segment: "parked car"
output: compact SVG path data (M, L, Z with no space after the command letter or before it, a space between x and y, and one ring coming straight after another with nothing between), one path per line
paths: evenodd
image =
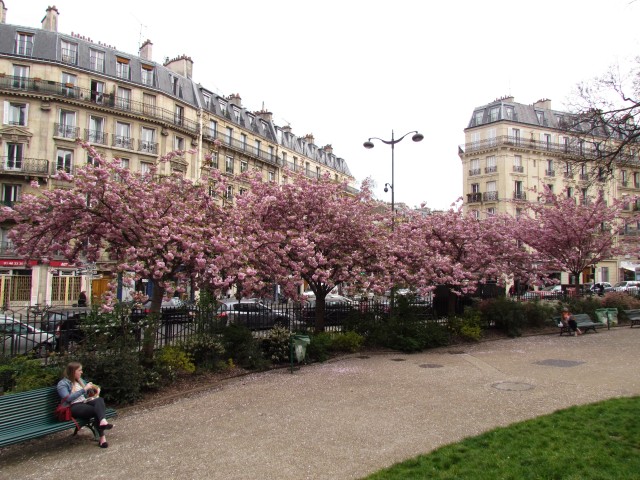
M220 300L220 304L216 312L219 319L224 321L225 325L240 325L245 326L251 330L269 329L278 324L288 328L292 321L292 317L286 312L275 310L268 306L258 299L252 299L248 298L239 300L235 299L228 299Z
M597 282L599 283L591 284L587 290L593 294L597 294L613 291L613 285L608 282Z
M359 305L350 299L337 295L328 295L325 300L325 307L324 322L325 326L333 326L342 325L345 321L354 311L358 311ZM306 301L302 309L302 321L309 327L314 325L316 316L316 298Z
M542 288L538 290L530 290L524 293L520 298L528 300L545 299L550 300L562 298L565 293L563 290L561 285L550 285Z
M184 301L177 297L172 297L168 299L163 299L160 309L161 309L161 318L163 323L188 323L192 318L192 308ZM141 308L136 308L132 309L131 318L134 322L142 319L150 313L151 301L149 300L143 304Z
M621 281L613 286L613 290L619 292L623 292L627 293L636 294L640 291L640 281Z
M51 333L55 332L56 328L58 324L67 320L70 318L84 319L89 312L91 312L91 307L74 307L70 308L64 307L53 307L47 311L42 320L41 326L44 331Z
M2 338L2 355L11 355L33 353L40 357L45 357L48 353L53 351L55 342L54 336L31 325L26 324L8 316L0 317L0 334Z

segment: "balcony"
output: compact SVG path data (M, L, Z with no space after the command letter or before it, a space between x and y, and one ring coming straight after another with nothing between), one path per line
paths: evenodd
M467 203L480 203L482 200L482 193L478 192L474 192L474 193L467 194Z
M513 172L518 173L524 173L524 167L520 165L514 165L513 168Z
M112 146L115 147L131 150L133 150L133 148L134 140L131 138L126 136L116 135L114 136L113 137Z
M57 123L55 123L54 126L55 131L54 132L54 136L62 137L65 138L75 140L79 137L79 127Z
M117 98L113 95L78 87L72 84L32 78L5 75L0 77L0 91L7 90L13 91L17 90L26 91L49 96L71 98L83 103L97 105L117 111L123 111L129 114L141 116L179 128L193 135L199 133L197 121L181 117L175 118L175 112L144 103L129 100L124 97Z
M515 200L522 200L522 201L526 200L526 192L519 191L515 191L513 194L514 201Z
M158 143L149 141L144 141L140 140L139 142L138 140L138 151L145 153L152 154L158 154Z
M566 179L573 179L573 172L569 172L565 171L564 173L563 171L563 177Z
M588 181L589 179L589 175L587 174L580 174L579 177L580 180L583 181Z
M84 140L90 143L93 144L108 145L108 134L102 131L97 131L93 130L85 129L84 134Z
M2 163L0 166L0 174L7 174L32 175L39 176L46 176L49 169L49 161L45 159L27 158L17 158L4 156L6 157L2 157Z
M15 248L12 242L6 241L2 241L4 242L0 242L0 256L11 256L15 255Z
M470 169L469 172L469 176L481 175L481 169L479 168L475 169Z
M247 145L243 140L230 137L226 134L209 130L203 133L203 139L210 142L219 141L233 151L255 158L272 165L279 166L281 162L276 155L268 151Z
M485 167L485 174L493 173L497 172L497 166L487 166L489 167Z
M498 196L498 192L496 191L490 191L482 194L483 201L489 202L494 201L498 201L499 197Z
M545 176L550 177L555 177L555 170L545 170Z

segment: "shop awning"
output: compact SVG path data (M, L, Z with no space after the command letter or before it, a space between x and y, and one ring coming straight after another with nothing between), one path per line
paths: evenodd
M627 261L621 261L620 264L620 268L635 272L637 268L638 269L640 270L640 263L635 263Z

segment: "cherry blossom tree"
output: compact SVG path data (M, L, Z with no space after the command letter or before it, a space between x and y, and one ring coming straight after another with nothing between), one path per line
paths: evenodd
M251 189L237 199L238 224L244 231L243 237L250 252L251 264L273 282L279 284L287 297L298 298L300 285L305 281L316 296L316 332L324 329L325 298L335 286L346 284L359 289L384 289L385 271L385 246L390 223L379 214L378 203L372 200L369 184L365 182L358 193L348 193L346 183L338 183L325 176L312 180L300 174L289 172L290 183L282 184L262 181L258 178L251 178Z
M624 230L625 221L637 221L636 217L624 219L622 213L626 203L635 201L634 198L615 199L607 203L602 192L596 197L586 197L579 202L575 198L568 196L566 190L560 194L555 194L547 188L540 195L539 202L530 202L526 204L528 216L523 214L518 220L519 228L515 229L518 239L539 254L542 259L548 263L548 268L570 272L574 277L576 292L580 282L580 275L584 270L604 260L613 258L635 247L635 243L631 245L626 242L616 242L617 235Z
M453 314L457 295L475 292L480 283L495 282L502 285L508 277L528 282L534 281L544 274L536 266L535 258L514 238L515 221L512 217L504 215L493 215L481 220L463 214L462 206L453 207L447 211L434 213L424 216L417 212L406 212L404 217L396 225L390 244L392 269L395 273L396 279L414 287L424 294L435 289L439 285L446 285L454 295L448 295L448 312Z
M192 183L180 174L158 175L158 167L153 165L147 173L134 172L122 167L119 159L105 160L90 145L84 144L93 161L78 169L76 175L59 172L57 178L67 183L69 187L42 191L37 195L24 195L21 202L14 205L13 209L4 208L1 215L4 220L10 219L16 223L9 235L18 253L28 258L44 259L59 255L71 262L97 262L105 253L109 260L103 267L134 275L134 279L148 278L153 280L154 286L151 298L151 313L159 312L163 296L183 287L190 280L200 281L206 278L209 283L221 288L226 282L221 273L226 261L236 256L224 227L222 208L208 190L206 183ZM159 166L182 152L173 152L157 160ZM105 300L104 308L108 309L114 300L112 291ZM153 343L145 346L145 353L152 354ZM218 188L224 188L219 178Z

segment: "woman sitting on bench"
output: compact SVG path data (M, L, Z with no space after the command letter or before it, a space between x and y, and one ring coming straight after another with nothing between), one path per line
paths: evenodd
M99 397L100 388L92 383L82 379L82 365L77 362L70 362L65 369L64 377L57 383L57 391L64 404L71 406L71 413L74 418L81 418L89 420L94 419L100 435L99 444L100 448L107 448L108 444L104 434L104 430L110 429L114 426L106 421L105 412L106 408L103 398Z
M573 318L573 317L569 311L569 309L565 307L562 311L561 316L561 320L564 325L569 327L572 331L571 335L581 335L583 332L578 328L577 323Z

